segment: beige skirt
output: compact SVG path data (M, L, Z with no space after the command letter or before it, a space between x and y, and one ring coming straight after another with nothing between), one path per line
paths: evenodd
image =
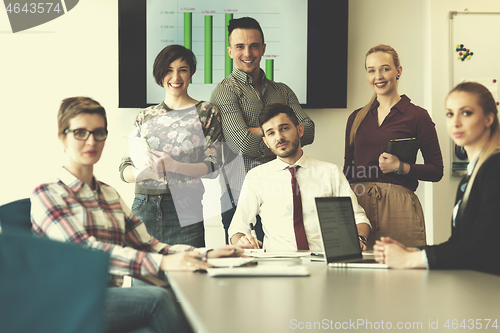
M372 229L368 241L368 249L371 250L376 240L383 236L389 236L408 247L426 246L426 241L425 224L423 212L419 199L414 192L402 186L388 183L368 182L360 182L351 184L352 189L357 196L358 202L365 212L372 225Z

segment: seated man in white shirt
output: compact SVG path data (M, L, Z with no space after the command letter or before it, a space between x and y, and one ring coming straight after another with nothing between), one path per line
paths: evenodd
M262 165L256 167L248 172L243 185L241 197L229 229L231 244L252 244L257 249L261 244L252 237L250 225L255 223L256 215L260 215L265 235L263 245L265 249L273 251L290 251L301 250L322 251L322 239L314 197L347 196L351 197L362 251L366 249L366 242L371 226L363 210L358 204L356 198L340 168L336 165L306 157L299 141L305 131L290 107L282 104L270 104L264 108L259 118L264 142L278 158ZM292 173L296 174L299 189L292 190ZM293 172L288 168L299 167Z

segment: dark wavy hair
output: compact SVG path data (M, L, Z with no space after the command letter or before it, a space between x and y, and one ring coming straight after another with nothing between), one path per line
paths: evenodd
M162 49L155 59L153 66L153 75L155 78L157 84L163 87L163 80L167 73L168 68L171 63L178 59L184 60L188 63L192 77L196 71L196 58L193 52L185 47L180 45L172 44Z
M297 117L292 108L286 105L279 103L274 103L265 106L259 116L259 124L262 131L263 131L262 126L271 119L280 114L283 113L287 115L296 127L299 125L299 121Z

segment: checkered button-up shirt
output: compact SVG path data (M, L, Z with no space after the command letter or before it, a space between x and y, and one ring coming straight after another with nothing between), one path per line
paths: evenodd
M285 84L267 79L263 70L261 70L262 94L254 88L252 77L235 67L233 73L220 82L211 94L211 102L219 107L222 117L222 129L226 144L223 149L224 159L224 168L227 184L230 188L239 192L246 174L250 169L275 159L275 156L264 157L269 150L263 142L262 137L251 133L247 127L259 127L258 118L264 106L274 103L280 103L290 106L296 114L300 124L304 125L304 134L301 140L302 146L313 143L315 128L314 123L302 109L294 92ZM227 186L223 185L223 192Z
M79 244L87 248L92 248L110 253L110 274L116 276L158 275L163 254L174 253L193 249L186 245L169 245L161 243L156 239L149 235L144 224L136 217L114 189L107 184L97 181L95 191L62 167L53 182L41 184L35 189L31 199L31 218L34 231L42 236L61 241Z

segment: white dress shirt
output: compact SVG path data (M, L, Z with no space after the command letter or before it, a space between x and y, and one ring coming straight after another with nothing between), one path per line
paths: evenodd
M291 172L286 168L291 166L278 158L272 161L254 168L247 173L238 205L229 229L230 237L237 233L246 234L250 232L250 222L255 224L256 215L260 215L265 235L263 245L265 249L273 251L293 251L297 249L293 224L293 200L291 184ZM356 198L340 168L333 164L309 158L305 154L292 166L299 166L296 175L300 188L303 210L303 219L310 250L315 251L323 251L321 232L315 202L315 197L347 196L351 197L356 223L365 223L371 226L363 210L359 205Z

